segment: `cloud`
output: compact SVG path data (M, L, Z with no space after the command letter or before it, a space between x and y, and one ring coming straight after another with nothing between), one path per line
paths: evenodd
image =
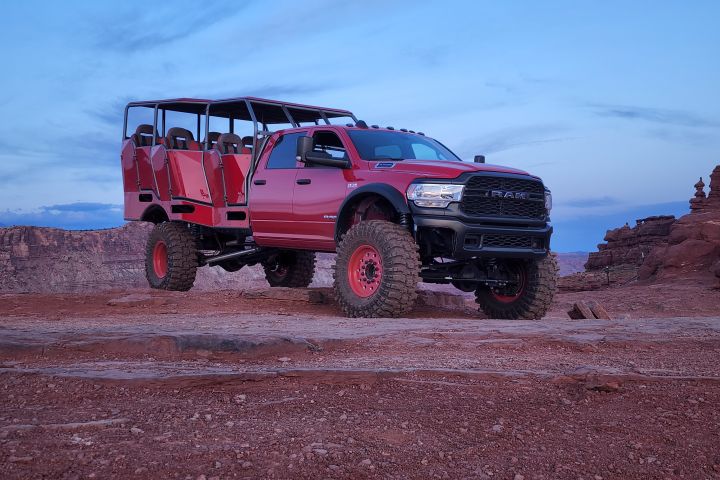
M532 145L536 145L569 141L577 137L561 136L567 130L562 126L544 125L536 125L534 126L528 126L504 129L486 134L479 135L480 140L476 139L466 142L459 147L458 152L461 157L465 157L480 152L484 154L489 154Z
M229 19L249 6L251 2L215 1L217 2L197 2L173 3L168 6L157 4L151 8L133 7L131 11L123 13L114 12L117 18L111 22L102 22L102 28L97 32L96 46L102 49L123 52L131 52L152 50L210 29L218 23Z
M633 121L643 121L652 123L663 124L687 127L715 127L720 126L720 122L717 120L706 118L688 111L624 105L590 104L589 107L593 109L597 116L617 118Z
M75 202L77 203L62 204L43 206L33 211L11 210L0 211L0 224L9 225L24 225L52 227L70 229L95 229L116 227L123 224L123 207L120 205L90 202Z

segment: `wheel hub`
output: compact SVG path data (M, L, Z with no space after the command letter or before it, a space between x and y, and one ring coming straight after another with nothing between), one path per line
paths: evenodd
M348 267L348 278L350 286L354 293L362 298L366 298L374 294L378 289L381 283L383 270L381 257L377 249L369 245L362 245L355 250L352 255Z
M162 241L158 241L155 245L153 249L153 268L155 273L158 278L162 279L167 275L168 269L167 249L167 245Z

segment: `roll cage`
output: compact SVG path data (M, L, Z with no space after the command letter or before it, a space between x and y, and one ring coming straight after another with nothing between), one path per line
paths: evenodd
M133 102L127 104L124 111L123 140L128 139L128 113L131 108L142 107L153 109L153 127L155 133L152 137L152 146L157 145L158 138L164 138L167 130L166 111L194 114L197 116L197 138L200 142L203 117L206 135L204 142L204 149L211 149L211 140L209 134L211 117L228 119L228 133L235 133L235 121L251 121L253 128L252 163L254 169L261 152L263 141L274 132L270 126L280 124L289 124L294 128L302 127L304 122L319 126L321 121L327 125L331 124L330 119L347 117L357 124L357 120L352 111L283 102L253 97L240 97L229 99L215 100L184 98L149 101ZM161 120L160 130L157 120Z

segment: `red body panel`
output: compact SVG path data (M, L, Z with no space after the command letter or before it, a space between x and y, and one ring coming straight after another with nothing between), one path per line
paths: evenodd
M216 151L168 150L162 145L135 149L131 140L123 142L122 161L125 195L125 215L127 219L140 219L149 207L155 205L163 208L171 220L181 220L213 227L250 228L257 245L333 252L336 219L343 201L354 190L370 183L379 183L391 186L404 196L409 184L419 178L453 179L466 172L491 172L528 174L520 170L499 166L451 161L431 161L411 160L380 162L362 160L346 132L353 127L328 126L284 130L273 134L263 152L250 182L249 192L244 191L252 157L247 153L221 155ZM311 135L318 130L334 131L344 143L352 168L307 167L297 162L295 168L267 169L267 161L280 134L302 132ZM173 213L172 206L187 205L194 207L191 213ZM245 212L246 218L239 220L227 220L227 212ZM140 201L140 194L151 192L152 200Z
M245 190L245 182L250 170L252 156L248 153L243 154L227 154L222 156L224 168L225 181L227 192L227 202L232 205L245 203L246 199Z
M201 151L177 150L171 150L167 152L169 163L168 164L171 182L171 190L173 198L180 198L194 200L199 202L210 203L210 189L206 180L203 165L203 157L206 153Z

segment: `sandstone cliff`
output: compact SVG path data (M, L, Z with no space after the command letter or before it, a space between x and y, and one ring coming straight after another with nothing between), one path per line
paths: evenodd
M713 171L710 177L710 192L706 196L702 179L695 186L696 192L690 203L691 212L677 220L672 216L659 216L638 220L635 227L624 226L607 232L603 244L598 245L598 252L590 253L585 271L562 279L559 287L566 291L595 289L615 284L624 284L635 280L646 281L698 281L711 285L717 285L717 280L720 276L720 164Z

